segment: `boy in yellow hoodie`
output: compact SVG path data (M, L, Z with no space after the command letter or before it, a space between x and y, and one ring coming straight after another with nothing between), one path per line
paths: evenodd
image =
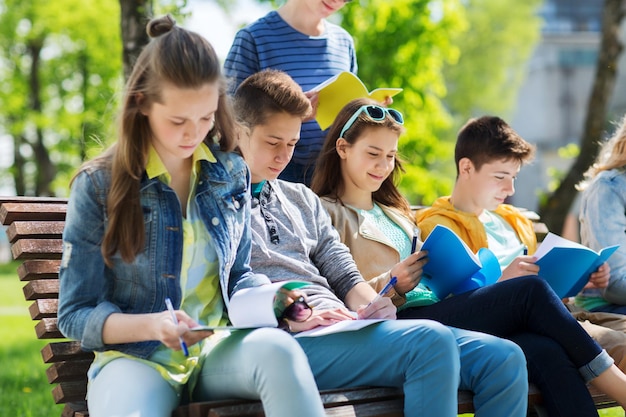
M497 257L502 269L502 280L541 273L532 256L538 246L532 222L516 207L503 202L515 193L514 182L523 164L533 161L534 147L517 134L505 121L497 117L485 116L469 120L459 132L455 149L455 161L457 169L457 178L451 195L437 199L431 207L419 211L415 217L424 240L437 224L445 225L456 233L475 252L484 247L491 249ZM620 369L626 369L626 318L620 315L605 313L593 313L567 306L589 334L613 357ZM591 274L587 287L606 287L611 270L606 263Z

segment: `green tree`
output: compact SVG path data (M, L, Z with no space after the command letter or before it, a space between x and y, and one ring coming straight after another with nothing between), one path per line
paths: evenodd
M148 40L145 30L146 23L154 14L172 13L183 22L184 16L180 11L186 6L186 0L98 0L87 2L76 0L58 0L53 7L47 2L40 0L0 0L0 42L3 46L1 55L0 108L1 134L10 137L14 144L14 163L10 171L18 195L67 195L69 179L84 160L101 151L116 136L114 120L117 110L119 92L137 56Z
M450 160L452 141L444 135L449 131L452 121L443 101L446 95L446 87L442 69L448 64L452 64L458 59L459 50L451 41L467 28L463 8L460 1L406 0L372 0L361 1L358 7L347 6L344 10L342 24L355 38L360 77L369 88L382 86L403 87L405 91L394 97L394 106L405 114L407 132L401 138L400 153L405 161L406 172L401 183L402 190L413 204L430 203L437 196L450 190L453 178L453 165Z
M119 36L119 6L112 0L100 0L87 3L77 0L59 0L52 8L49 2L41 0L3 0L0 17L2 53L0 107L0 118L4 134L11 136L14 143L14 165L11 169L18 195L54 195L65 190L69 173L76 168L90 151L107 133L105 120L110 114L110 104L114 99L114 91L119 87L121 62L121 44Z
M473 115L494 114L507 119L512 109L525 73L527 59L540 37L541 20L537 14L538 7L542 4L542 0L530 0L521 2L517 0L465 0L464 3L468 25L467 32L457 33L452 42L460 51L458 62L446 65L444 71L448 93L444 100L446 105L457 121L457 128Z

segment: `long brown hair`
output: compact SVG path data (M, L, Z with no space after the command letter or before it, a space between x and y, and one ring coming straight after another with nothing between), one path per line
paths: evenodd
M340 158L336 148L336 143L346 122L352 117L359 108L365 105L379 104L373 100L365 98L353 100L343 107L330 127L320 154L317 160L311 185L311 189L321 197L326 197L341 203L341 199L345 186L341 172ZM378 190L372 193L373 200L384 205L399 209L410 219L414 218L408 201L397 188L396 184L404 170L400 158L396 155L393 171L383 182ZM351 145L355 144L360 138L364 130L372 127L389 129L399 134L404 133L404 128L388 115L381 121L373 120L362 112L342 137Z
M220 62L212 46L200 35L177 26L173 18L168 15L150 21L147 26L147 33L152 38L139 55L127 82L119 117L117 142L100 156L87 164L103 166L111 170L111 185L107 197L107 212L108 222L101 248L106 264L112 266L111 258L118 250L124 262L131 262L143 250L145 243L143 214L140 202L139 185L145 170L152 134L147 117L141 112L141 108L148 108L154 103L162 103L162 90L165 84L180 88L197 88L216 81L219 85L218 109L215 114L215 122L204 141L207 145L217 141L223 151L232 151L236 145L235 124L231 105L226 92L227 84L220 71Z

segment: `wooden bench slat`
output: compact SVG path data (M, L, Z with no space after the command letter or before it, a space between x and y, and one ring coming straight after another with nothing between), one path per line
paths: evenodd
M58 299L37 299L29 306L29 310L32 320L40 320L44 318L50 318L57 317L58 303Z
M88 417L88 414L86 401L82 401L70 402L66 403L62 412L61 417Z
M57 318L44 318L35 326L35 330L36 334L39 339L57 339L64 338L63 334L58 330L57 323Z
M58 277L60 265L60 260L37 260L34 259L30 260L25 260L22 264L18 266L17 270L20 280L25 281L29 281L37 279L57 279Z
M3 202L0 208L0 222L5 225L9 225L15 221L29 220L42 221L50 221L65 220L67 205L62 200L56 203L22 202Z
M87 383L87 371L92 362L91 358L81 360L71 360L55 363L46 369L46 375L50 384L62 382L79 381L85 384Z
M92 352L86 352L81 349L80 342L71 340L73 341L57 342L48 343L41 351L42 357L44 363L51 363L70 360L83 359L93 359L94 355Z
M62 251L62 240L58 239L20 239L13 243L11 247L12 254L14 259L19 260L30 259L34 258L41 259L61 259Z
M49 299L58 298L59 286L60 285L58 280L51 280L47 279L45 280L36 280L28 281L23 288L24 297L28 301L40 299Z
M84 381L71 381L69 382L62 382L58 384L53 388L52 392L53 398L56 404L64 404L62 403L81 401L86 398L87 387Z
M16 221L11 223L6 232L10 243L12 243L19 239L27 238L48 239L61 239L65 221Z

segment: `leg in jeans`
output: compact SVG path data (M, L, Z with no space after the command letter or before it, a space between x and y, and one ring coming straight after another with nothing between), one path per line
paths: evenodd
M120 358L112 361L105 365L95 377L89 383L87 397L90 417L133 417L140 416L163 417L170 417L172 412L179 402L178 396L170 384L162 378L156 370L145 364L132 359Z
M516 341L537 336L537 343L551 348L537 349L532 341L520 345L527 357L531 382L535 382L552 404L573 403L577 408L586 409L591 399L585 384L610 366L605 353L591 338L571 315L560 300L542 279L535 277L523 277L505 281L447 299L430 306L405 310L399 313L400 318L430 318L451 326L484 332ZM547 390L549 384L558 384L564 386L562 374L572 369L576 369L578 378L567 378L568 390ZM543 369L541 380L537 379L539 369ZM540 338L551 339L553 343L546 341L539 342ZM579 393L575 398L569 392ZM557 357L555 350L562 353Z
M450 328L455 335L460 350L461 370L461 380L460 389L473 391L476 417L526 416L528 393L528 378L524 354L518 345L508 340L485 334L454 328Z
M320 389L344 388L362 386L377 386L402 387L405 394L404 413L405 417L420 417L427 416L448 417L457 416L457 393L459 385L459 352L455 337L450 329L436 322L419 320L414 321L400 320L390 320L374 324L360 330L333 334L317 337L301 337L296 339L304 349Z
M266 416L280 417L292 415L318 417L325 415L320 396L305 354L291 335L279 329L264 328L251 331L236 331L210 348L202 366L194 396L195 400L209 400L233 398L261 399Z
M397 315L401 318L426 318L436 320L447 325L486 333L506 338L519 333L534 333L551 338L561 345L571 360L577 368L585 368L603 352L601 347L587 334L544 280L535 276L527 276L504 281L447 299L432 305L404 310Z
M527 359L529 378L541 391L545 409L550 417L582 417L599 415L582 377L561 346L552 339L532 333L522 333L511 337L512 341L516 342L522 349Z

